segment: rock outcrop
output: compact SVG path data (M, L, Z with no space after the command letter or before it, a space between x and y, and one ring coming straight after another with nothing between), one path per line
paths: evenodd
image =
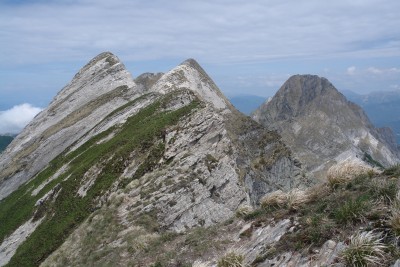
M302 162L306 164L306 169L320 178L324 177L327 170L333 165L345 161L353 161L363 165L363 161L373 165L389 166L399 162L399 152L388 132L377 129L371 124L368 118L361 108L355 104L346 100L327 79L312 75L295 75L288 79L272 99L261 106L252 114L252 118L271 129L275 129L281 134L284 141L295 153Z

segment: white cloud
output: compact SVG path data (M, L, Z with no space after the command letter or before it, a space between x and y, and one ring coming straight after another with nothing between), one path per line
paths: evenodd
M355 75L356 71L356 67L354 66L350 66L352 67L348 67L346 73L349 75Z
M394 67L392 68L383 69L385 68L368 67L367 72L377 75L382 74L393 74L400 73L400 69Z
M0 111L0 134L8 134L6 133L15 134L19 133L32 119L33 119L35 115L39 113L42 109L31 105L26 103L19 105L15 106L8 110L4 111Z
M381 74L383 71L377 68L373 67L370 67L366 70L369 72L373 74Z

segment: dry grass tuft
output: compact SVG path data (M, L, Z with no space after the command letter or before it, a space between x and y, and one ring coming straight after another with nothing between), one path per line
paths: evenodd
M287 193L286 200L287 207L290 209L297 210L302 205L308 202L309 201L309 197L307 193L305 191L298 189L294 189Z
M371 176L373 171L373 169L365 165L364 165L350 161L347 161L333 166L328 170L327 175L327 180L329 185L333 188L339 185L341 185L345 184L349 182L357 176L362 175L366 175Z
M239 206L236 212L236 215L239 217L244 217L252 213L254 210L252 206L245 204L240 206Z
M287 208L296 210L302 205L308 202L310 198L309 197L307 192L299 189L292 189L292 190L288 192L284 192L280 190L275 191L264 196L261 200L261 207L265 208L272 207L287 207Z
M267 194L260 200L261 206L261 207L265 208L270 207L283 207L286 202L286 193L281 190L278 190Z
M342 251L340 257L343 262L348 266L356 266L354 267L363 266L381 266L387 257L388 256L385 252L387 247L382 241L381 234L371 232L363 232L357 233L351 236L348 246Z
M236 251L230 251L218 260L217 267L245 267L244 261L245 257L240 253Z

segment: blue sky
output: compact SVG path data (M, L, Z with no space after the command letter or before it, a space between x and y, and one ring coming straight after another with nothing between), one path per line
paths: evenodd
M308 0L301 1L261 0L244 1L230 0L193 0L189 1L167 0L140 1L134 0L65 0L53 1L49 0L31 1L0 0L0 110L4 111L23 103L28 103L33 107L46 107L59 90L70 81L75 73L94 56L103 51L111 51L119 57L135 77L144 72L165 72L188 58L195 58L205 69L225 94L232 96L240 94L253 94L266 97L271 96L290 75L311 73L326 77L340 90L351 90L358 93L377 91L400 90L400 0L340 0L332 1Z

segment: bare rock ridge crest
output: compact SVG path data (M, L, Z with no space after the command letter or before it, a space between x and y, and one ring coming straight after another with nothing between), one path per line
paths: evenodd
M252 114L253 119L268 127L276 130L282 135L284 142L290 146L303 163L307 165L307 170L313 172L319 177L323 177L330 166L346 161L351 161L360 163L381 164L386 167L399 162L399 152L395 144L393 133L388 129L378 129L373 126L364 112L360 107L346 99L327 79L312 75L295 75L288 79L271 100L264 103Z

